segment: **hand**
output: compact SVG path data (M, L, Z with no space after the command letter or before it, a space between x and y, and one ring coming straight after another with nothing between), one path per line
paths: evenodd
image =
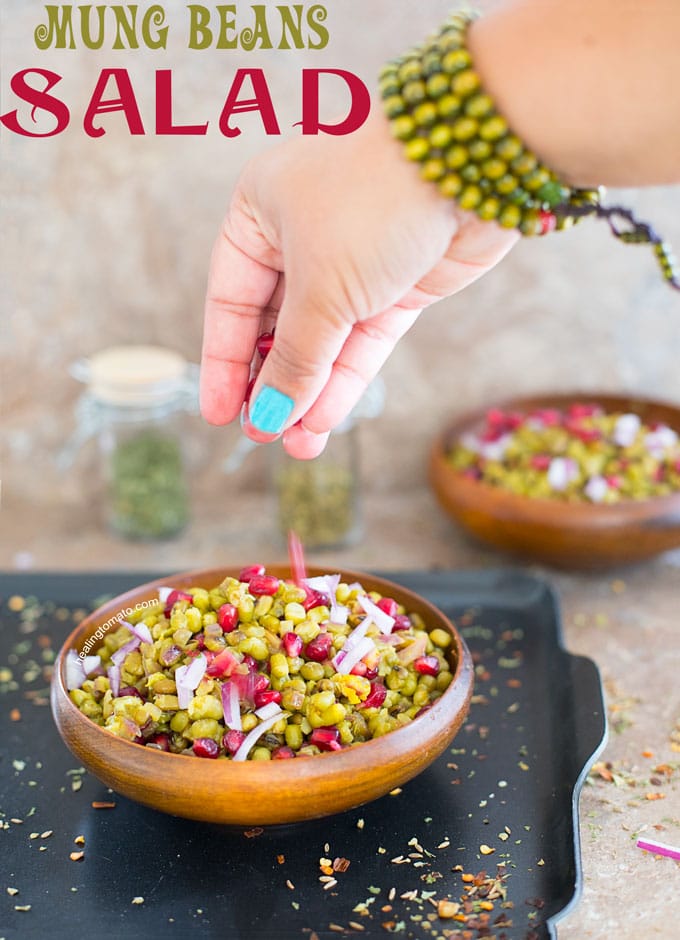
M311 458L323 451L330 430L344 419L404 333L411 327L424 307L463 288L490 269L515 243L519 235L458 209L453 201L442 198L435 186L420 179L417 168L403 157L383 115L374 113L360 130L344 137L298 138L255 158L243 172L212 256L206 302L201 387L201 413L212 424L226 424L238 416L244 403L258 335L276 327L274 344L260 371L242 419L245 433L255 441L269 441L282 432L285 449L294 457Z

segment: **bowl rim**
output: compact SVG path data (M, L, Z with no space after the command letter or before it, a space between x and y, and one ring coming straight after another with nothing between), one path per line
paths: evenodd
M599 522L603 525L612 525L625 520L648 518L651 514L666 519L669 524L680 524L680 492L638 500L628 500L607 504L577 500L571 501L540 497L530 497L512 492L484 481L471 479L452 467L446 459L448 449L465 430L481 421L491 407L506 410L556 406L574 403L625 405L632 413L637 413L636 409L659 408L673 412L676 422L672 427L680 434L680 406L666 400L606 392L599 393L579 392L547 392L512 397L466 411L449 421L436 437L431 450L431 461L437 472L447 475L460 493L471 497L476 494L494 502L494 514L505 508L514 515L520 514L528 520L542 521L550 514L561 527L580 528L583 524Z
M335 760L327 769L327 773L344 773L381 759L381 753L388 761L396 760L414 746L408 746L408 736L412 737L415 724L419 719L437 719L437 727L445 723L445 714L454 695L463 693L462 704L466 713L472 693L474 667L467 644L450 619L426 598L394 582L379 576L338 566L339 573L354 580L366 579L376 584L395 587L408 596L417 598L419 605L433 611L439 621L444 621L457 646L457 663L450 685L425 713L406 725L377 738L337 751L311 755L315 760L266 761L266 774L285 778L319 776L319 758ZM226 565L213 568L193 569L146 582L108 600L77 624L63 642L55 659L52 681L52 713L56 713L54 697L58 696L60 706L66 707L74 720L90 733L98 735L102 743L112 742L147 760L166 762L180 758L194 758L198 767L209 765L214 774L253 776L262 774L261 761L207 760L191 755L177 754L146 748L113 734L82 713L71 699L65 683L65 664L68 651L77 648L77 639L88 638L84 628L96 630L98 620L107 621L101 617L110 605L125 605L125 600L138 600L162 586L173 587L176 583L188 588L197 578L204 579L214 576L223 579L240 568ZM328 569L317 565L308 565L309 576L328 573ZM267 570L279 576L278 572L289 571L286 565L269 564ZM94 655L102 642L103 637L89 652ZM419 727L426 728L425 722Z

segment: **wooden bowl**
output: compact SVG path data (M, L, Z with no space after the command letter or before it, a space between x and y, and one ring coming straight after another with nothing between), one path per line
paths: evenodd
M124 609L157 596L157 588L163 584L184 590L192 586L210 588L237 572L219 568L181 574L143 585L110 601L86 618L67 638L56 660L51 691L52 711L61 737L80 763L110 788L136 801L166 813L207 822L248 826L287 823L330 815L376 799L420 773L444 751L459 730L467 714L473 683L473 666L467 646L444 614L424 599L394 583L369 575L343 570L343 581L360 581L365 588L394 598L411 612L419 612L430 628L442 627L454 636L451 648L453 682L431 708L407 726L351 748L310 757L269 762L210 760L149 749L117 737L83 715L69 698L65 682L65 658L69 649L79 650L96 629ZM289 568L267 567L268 573L289 579ZM310 570L310 576L327 572Z
M588 570L637 562L680 546L680 493L642 501L629 501L611 505L565 502L524 497L467 477L453 469L445 458L452 445L465 432L479 426L486 414L484 409L457 420L444 431L435 443L430 455L430 480L440 503L454 520L480 540L503 550L559 567ZM573 403L597 403L607 411L635 412L645 423L662 422L680 433L680 408L670 404L621 396L577 393L520 398L501 403L501 409L522 411L543 408L564 408Z

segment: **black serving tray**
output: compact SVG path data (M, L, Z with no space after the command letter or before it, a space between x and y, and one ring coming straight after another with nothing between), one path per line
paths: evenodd
M464 893L461 875L505 867L506 908L495 902L486 933L474 929L470 935L512 940L556 937L556 923L578 896L581 883L576 803L583 779L605 739L605 720L600 681L594 662L564 651L556 597L546 583L517 571L439 572L386 573L389 577L426 596L455 620L473 653L477 671L475 696L467 724L441 759L397 793L341 815L308 823L248 832L169 817L117 796L89 774L77 775L77 763L60 740L45 702L46 675L38 668L73 628L73 612L156 576L139 574L0 574L0 668L12 669L13 681L0 673L0 870L0 939L69 938L80 933L113 939L197 936L233 940L336 940L341 936L422 938L462 936L460 922L436 918L434 902L443 897L458 902ZM350 860L329 890L323 887L320 858ZM11 609L20 605L13 595L38 598L37 619ZM115 801L114 809L93 809L92 801ZM83 861L71 861L70 852L84 850ZM17 895L6 895L6 886L20 889ZM21 720L12 720L12 709L20 709ZM84 847L73 843L82 834Z

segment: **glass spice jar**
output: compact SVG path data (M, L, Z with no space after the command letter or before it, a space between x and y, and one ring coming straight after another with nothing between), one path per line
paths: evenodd
M107 349L74 364L71 374L88 385L77 406L78 426L71 449L93 436L97 436L107 494L106 515L109 526L115 533L131 539L164 539L179 533L189 520L189 490L186 472L183 423L186 414L198 412L198 369L174 351L154 346L121 346Z

